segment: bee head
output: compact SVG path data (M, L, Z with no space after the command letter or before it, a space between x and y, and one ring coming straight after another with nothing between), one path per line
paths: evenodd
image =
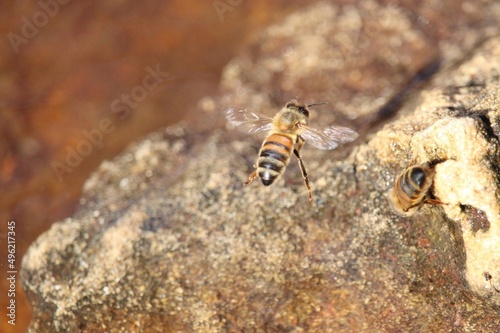
M307 108L308 106L301 104L296 100L292 100L286 104L286 108L290 109L294 109L298 111L307 118L309 118L309 111Z
M308 107L303 106L299 106L298 105L297 110L306 117L309 118L309 112L307 108Z

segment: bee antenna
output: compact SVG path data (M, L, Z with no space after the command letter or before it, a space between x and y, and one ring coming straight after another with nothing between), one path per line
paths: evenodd
M320 105L324 105L329 103L327 102L319 102L317 103L313 103L306 106L309 107Z

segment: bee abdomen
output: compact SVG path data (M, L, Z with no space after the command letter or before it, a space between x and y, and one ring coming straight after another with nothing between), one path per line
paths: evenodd
M426 176L425 172L422 168L418 167L414 167L409 169L400 180L400 185L402 190L408 197L412 199L416 199L425 195L424 188L426 184Z
M275 150L267 148L263 148L260 153L259 158L260 156L260 160L265 158L269 160L277 161L281 162L285 164L287 163L289 158L289 154L285 154L282 152Z
M276 178L283 172L285 165L284 163L276 160L272 160L267 158L260 158L258 166L259 171L258 172L263 184L267 186L273 183Z
M279 134L273 134L265 140L260 152L258 162L258 174L263 184L267 186L271 185L281 174L284 170L289 160L292 147L293 147L293 139L287 136Z
M427 163L425 163L420 165L407 168L397 179L394 184L394 188L390 191L390 196L393 207L396 211L405 214L415 207L419 207L426 202L430 202L433 200L427 201L432 194L430 193L434 176L434 168Z

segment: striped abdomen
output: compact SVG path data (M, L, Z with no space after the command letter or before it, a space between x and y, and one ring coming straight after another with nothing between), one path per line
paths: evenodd
M415 166L408 169L400 176L396 183L397 195L402 207L405 211L421 203L427 195L432 182L433 171L425 165L420 166Z
M262 182L266 186L268 186L274 182L284 171L289 161L294 144L294 138L288 135L282 134L271 134L264 142L260 150L257 165L257 172Z

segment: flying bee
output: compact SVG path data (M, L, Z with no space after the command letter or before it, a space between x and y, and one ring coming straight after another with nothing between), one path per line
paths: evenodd
M390 190L389 195L393 209L402 215L407 215L411 214L411 211L419 208L424 204L444 204L440 201L431 197L430 190L433 183L435 171L434 166L432 166L428 163L424 163L419 165L409 167L403 171L395 181L392 189Z
M245 185L249 184L258 176L266 187L270 185L284 172L289 161L292 151L297 158L304 182L309 194L309 200L312 201L312 194L309 184L308 175L300 154L301 147L307 142L319 149L330 150L334 149L341 143L351 142L357 138L358 134L353 129L342 127L329 127L319 130L308 126L309 118L309 107L325 103L305 105L293 100L286 104L273 118L243 109L229 108L226 112L226 119L234 126L244 125L251 134L267 130L268 134L261 147L257 161L254 166L255 170L250 175Z

